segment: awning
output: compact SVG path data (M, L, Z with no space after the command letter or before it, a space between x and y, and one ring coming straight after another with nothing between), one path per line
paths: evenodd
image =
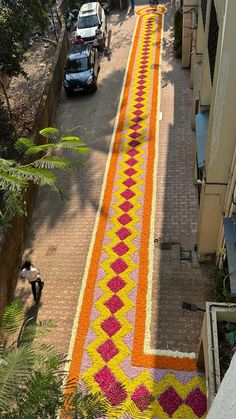
M208 126L209 118L209 111L205 111L207 112L198 113L195 117L196 131L196 138L197 154L197 158L198 168L203 168L205 164L206 145L207 143Z
M224 218L223 223L224 221L224 231L226 244L227 256L230 281L231 293L231 295L236 296L236 216L231 216L233 217Z

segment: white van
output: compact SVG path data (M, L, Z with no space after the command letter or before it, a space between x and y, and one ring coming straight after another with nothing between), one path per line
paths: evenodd
M81 36L84 41L95 46L99 45L97 38L96 40L95 32L99 24L101 24L101 29L103 34L104 44L107 34L107 21L104 10L101 6L99 2L91 2L82 5L80 9L78 17L77 22L76 36Z

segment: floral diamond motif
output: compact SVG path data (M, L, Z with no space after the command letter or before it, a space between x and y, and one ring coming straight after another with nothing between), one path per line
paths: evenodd
M121 325L120 324L116 318L112 316L110 316L110 317L102 322L101 327L107 334L110 338L115 334L121 329Z

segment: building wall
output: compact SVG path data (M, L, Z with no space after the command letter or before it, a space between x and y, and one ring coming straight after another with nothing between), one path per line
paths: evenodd
M236 353L231 362L230 366L225 375L220 386L219 390L207 415L207 419L236 419L236 399L235 395L236 381Z
M236 117L235 113L236 105L236 64L235 43L236 27L235 23L236 9L236 0L227 0L223 2L220 0L214 0L219 30L213 84L211 80L209 64L208 40L211 1L208 1L205 34L202 35L200 27L198 31L198 44L199 50L203 47L201 74L200 105L205 106L210 106L210 112L205 161L205 173L204 180L205 184L201 191L198 230L198 251L200 260L204 260L204 255L217 252L221 222L224 215L225 201L225 197L230 175L230 169L235 148L236 134Z
M198 1L199 0L184 0L183 5L183 19L182 40L182 67L185 68L189 68L190 66L191 61L192 41L192 34L194 29L193 25L192 16L192 12L193 12L195 8L197 11Z

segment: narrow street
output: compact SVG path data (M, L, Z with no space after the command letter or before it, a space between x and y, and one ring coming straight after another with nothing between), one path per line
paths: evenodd
M64 130L70 129L86 141L92 151L83 157L79 172L72 175L64 174L60 177L60 185L70 199L66 203L47 189L39 192L25 253L39 269L45 285L39 307L33 305L31 292L27 284L19 279L16 295L22 299L26 310L38 318L55 320L57 325L49 339L59 351L70 354L69 377L89 384L92 391L103 391L114 409L119 408L118 419L132 410L132 417L180 418L185 419L204 418L206 411L205 383L204 376L196 371L195 360L203 313L182 312L181 303L187 301L202 306L211 299L211 281L208 269L197 264L194 250L197 221L197 194L193 182L194 150L194 134L190 128L191 108L191 91L189 87L189 71L181 69L181 63L173 57L173 10L170 2L163 2L167 8L153 9L138 1L135 13L120 12L112 14L109 19L111 34L111 56L102 58L97 93L68 98L63 91L55 120L55 126ZM183 250L191 255L190 260L180 260Z

